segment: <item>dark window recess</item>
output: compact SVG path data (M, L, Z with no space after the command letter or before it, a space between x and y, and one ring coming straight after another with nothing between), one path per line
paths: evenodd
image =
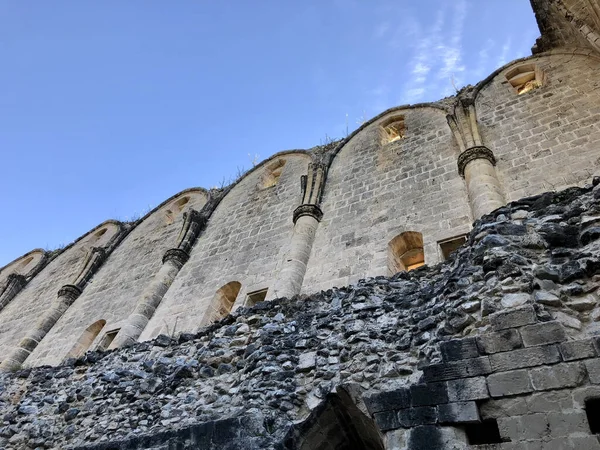
M103 351L107 350L110 345L117 335L120 330L121 329L116 329L106 333L105 335L102 339L97 348L97 350Z
M447 260L453 252L454 252L463 245L467 241L466 236L463 235L455 238L444 241L439 244L441 249L444 260Z
M587 418L589 425L591 433L596 434L600 434L600 398L593 399L585 400L585 407Z
M468 424L464 427L467 435L469 445L480 445L500 443L502 442L497 422L495 419L490 419L482 421L481 423Z
M246 301L246 307L251 307L255 305L260 302L265 301L268 289L263 289L261 290L252 292L247 294Z

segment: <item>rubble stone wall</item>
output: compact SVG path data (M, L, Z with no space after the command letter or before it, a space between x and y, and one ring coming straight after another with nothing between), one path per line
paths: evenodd
M467 243L443 264L385 277L367 278L345 288L327 290L303 299L278 299L239 309L222 320L197 332L172 339L165 335L116 351L89 354L58 367L41 367L0 375L0 407L3 411L0 446L7 449L225 449L433 449L600 448L597 436L591 433L586 402L600 398L598 331L600 272L600 177L595 185L526 198L502 208L476 222ZM491 420L497 423L500 442L481 448L469 444L469 427Z

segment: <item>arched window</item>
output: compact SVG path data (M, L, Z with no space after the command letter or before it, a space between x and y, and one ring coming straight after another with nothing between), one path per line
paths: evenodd
M16 272L18 273L22 273L27 272L23 270L31 263L34 258L35 257L31 256L25 259L21 262L19 264L16 268Z
M274 186L277 184L282 173L286 162L284 159L279 159L271 164L267 166L264 174L262 178L261 186L263 190L264 189Z
M69 352L65 358L78 358L84 355L103 328L107 322L104 320L98 320L88 327L83 333L79 339Z
M398 116L394 116L384 121L381 125L384 131L387 138L387 142L391 142L399 140L404 138L406 130L405 125L405 120L404 116L400 115Z
M388 245L388 267L391 275L401 271L410 271L424 265L423 237L421 233L412 231L407 231L397 236L390 241Z
M184 210L185 206L189 203L190 199L188 195L172 202L169 206L165 213L165 221L167 225L172 224L177 216Z
M525 64L517 67L507 72L506 77L511 86L516 90L517 94L521 95L538 88L542 86L544 82L544 75L543 71L533 64Z
M211 303L211 310L209 316L209 321L211 322L216 321L221 319L229 314L238 295L242 285L236 281L232 281L218 289Z
M107 227L103 228L94 233L90 238L88 242L91 246L92 245L98 242L106 233L107 231Z

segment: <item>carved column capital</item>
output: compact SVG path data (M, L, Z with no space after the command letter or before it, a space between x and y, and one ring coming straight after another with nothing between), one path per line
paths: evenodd
M461 177L465 176L464 172L467 164L474 160L479 159L486 159L491 162L492 165L496 166L496 160L492 151L488 148L484 146L475 146L468 149L461 153L458 159L458 170Z
M303 204L296 208L293 213L293 219L294 225L298 219L303 216L309 216L313 217L320 222L323 216L323 212L321 210L317 205L311 204Z
M17 285L21 288L25 286L26 282L26 277L23 275L15 273L12 273L8 275L7 280L7 284L11 284Z
M189 258L189 254L183 250L178 248L173 248L166 251L162 259L163 264L169 261L173 261L182 265L186 263Z
M65 285L58 291L58 297L66 299L69 304L71 304L82 294L82 289L75 285Z

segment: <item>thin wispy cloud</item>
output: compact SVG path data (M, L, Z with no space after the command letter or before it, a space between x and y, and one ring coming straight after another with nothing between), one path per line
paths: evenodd
M431 29L425 29L414 20L416 33L416 44L414 47L414 54L409 64L411 76L410 81L406 87L402 96L401 103L412 103L419 102L423 97L426 92L425 86L429 78L434 60L432 57L435 53L438 46L442 39L442 32L446 19L446 13L445 9L441 9L436 16L436 20Z
M503 45L501 51L500 56L496 64L497 67L500 67L504 65L508 62L508 57L510 50L511 52L512 41L512 37L509 36Z
M369 110L376 114L391 106L432 101L451 95L467 84L477 83L502 65L515 58L515 53L526 57L538 31L534 28L528 28L516 35L510 28L502 28L502 34L485 35L485 29L497 30L497 13L493 7L483 7L479 2L472 0L436 1L434 13L423 14L421 8L411 3L403 3L401 8L396 2L382 0L376 11L377 20L374 24L369 37L379 49L384 49L389 57L386 62L386 75L377 77L376 81L364 91L368 98Z
M474 74L477 78L481 78L487 75L486 72L488 69L491 51L495 48L496 42L492 39L488 39L483 47L479 50L478 55L477 66L474 72Z
M443 57L444 65L438 73L438 79L447 79L452 76L457 76L458 73L464 72L465 68L461 63L462 59L462 50L461 45L465 20L467 15L467 4L466 0L457 0L454 5L452 29L451 35L449 41L449 45L442 42L438 48Z

